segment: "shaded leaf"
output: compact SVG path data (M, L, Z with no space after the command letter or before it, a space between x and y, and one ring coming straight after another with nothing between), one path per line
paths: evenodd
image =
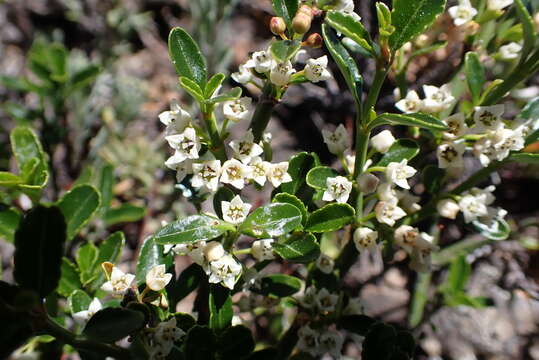
M91 218L99 208L100 204L100 196L97 190L91 185L84 184L75 187L62 196L62 197L58 202L58 206L61 210L67 222L67 232L68 240L72 239Z
M142 328L145 323L145 317L142 312L121 308L106 308L99 311L92 316L86 325L82 334L87 337L94 340L109 343L115 342Z

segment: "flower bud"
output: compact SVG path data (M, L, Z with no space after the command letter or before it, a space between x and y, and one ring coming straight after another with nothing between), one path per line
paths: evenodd
M437 209L440 215L447 218L451 219L455 219L460 209L459 205L453 200L451 199L446 199L439 201L437 205Z
M425 34L422 34L418 36L414 42L417 47L420 48L426 47L430 41L430 40L429 36Z
M295 32L299 34L304 34L310 30L312 20L312 16L306 15L306 14L302 12L298 12L298 13L294 18L292 22L292 27L294 31Z
M353 236L353 240L358 251L360 252L366 249L373 249L376 245L376 241L378 237L378 232L366 227L361 227L356 229Z
M322 47L323 40L320 34L316 33L312 33L314 34L309 35L306 40L305 43L306 46L313 48L318 48Z
M165 272L165 265L161 264L154 267L150 269L146 275L146 283L149 288L154 291L159 291L165 288L165 287L170 281L173 275Z
M300 14L304 14L310 17L312 21L313 15L313 10L310 6L306 5L302 5L298 10L297 14L295 15L302 13Z
M471 36L476 35L480 28L480 26L477 22L473 21L469 21L462 27L465 29L463 29L466 35Z
M396 140L393 136L391 132L388 130L384 130L375 136L371 138L371 144L374 149L381 153L386 153Z
M210 262L218 260L222 258L225 254L225 252L223 247L220 242L214 241L209 243L208 243L204 249L204 255L206 258L208 262Z
M370 173L363 173L363 174L359 176L358 181L359 188L361 192L365 194L369 194L375 192L377 188L380 181L376 176Z
M279 17L272 17L270 21L270 28L271 32L275 35L279 35L283 34L286 30L286 25L283 18Z

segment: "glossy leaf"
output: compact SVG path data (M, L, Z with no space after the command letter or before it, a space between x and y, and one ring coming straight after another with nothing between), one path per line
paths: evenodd
M145 317L142 312L121 308L106 308L99 311L92 316L86 325L82 334L87 337L93 340L109 343L115 342L142 328L145 323Z
M486 81L485 70L481 62L477 53L473 52L468 52L465 57L465 73L469 89L472 96L473 104L478 104L480 100L483 87Z
M0 237L4 238L8 242L13 242L15 233L18 227L21 220L21 215L14 209L11 208L0 211Z
M445 0L393 0L392 20L392 24L396 29L389 39L389 45L392 50L398 50L407 42L412 40L417 36L425 32L430 25L434 22L438 15L444 11L446 2Z
M414 158L419 152L419 148L418 144L414 141L410 139L399 139L394 143L377 164L376 166L386 166L392 162L400 162L404 159L410 160Z
M230 230L234 230L233 226L215 218L205 215L193 215L183 219L170 223L165 226L155 234L155 242L161 244L171 244L190 243L205 240L203 241L211 240Z
M179 76L185 77L193 81L199 85L200 89L204 90L207 79L207 69L206 62L198 46L189 34L184 29L177 27L170 31L168 40L169 52L171 59Z
M203 91L198 84L194 81L188 78L189 77L180 76L179 81L180 86L196 100L200 103L203 103L205 100Z
M36 203L40 196L41 190L46 184L48 180L48 167L45 155L40 142L37 136L30 128L24 126L20 126L13 129L10 134L11 147L17 161L21 176L24 180L25 184L19 185L22 191L29 195Z
M283 63L293 58L301 48L301 43L296 40L281 40L272 43L270 47L270 51L274 59L276 59L279 63Z
M282 17L290 29L292 20L296 13L299 7L299 0L272 0L272 5L275 12L276 16Z
M210 328L217 330L222 330L230 326L233 315L232 302L230 294L230 290L218 284L210 284L209 303L210 318L209 323Z
M219 359L226 360L230 360L243 359L250 354L255 349L255 344L251 330L244 326L238 325L239 326L234 326L224 331L218 339L218 345Z
M14 279L22 287L36 291L40 297L44 298L57 288L61 275L61 261L64 250L64 245L66 238L66 224L61 211L56 207L37 206L26 214L22 220L15 234Z
M114 208L110 208L104 213L103 219L108 227L119 223L136 222L142 219L146 214L146 208L138 206L128 203L123 203L120 207Z
M211 98L214 93L221 85L225 79L225 75L221 73L218 73L211 77L206 85L204 93L204 97L207 99Z
M164 255L164 247L156 242L154 238L150 236L145 239L140 249L137 262L136 269L136 280L139 285L145 283L145 277L147 272L152 268L158 265L163 264L167 265L167 268L172 262L172 257Z
M326 166L319 166L314 168L309 171L306 177L306 181L309 186L316 189L323 190L327 188L327 179L339 176L338 172L331 168Z
M340 229L346 225L351 223L354 221L355 213L354 209L348 204L334 203L330 203L312 213L309 217L306 224L306 230L317 233L335 231Z
M303 284L301 280L293 276L282 274L273 274L262 277L259 289L252 290L263 295L267 296L269 295L277 297L284 297L291 296L301 290Z
M373 129L378 126L383 125L398 125L413 126L423 128L434 131L443 131L448 130L446 124L434 117L430 115L421 113L403 114L397 114L385 113L380 115L369 124L369 129Z
M16 175L9 172L6 172L0 171L0 187L12 187L17 185L23 183L23 179L20 177Z
M92 300L88 294L81 290L76 290L69 295L68 299L68 303L70 310L72 314L82 311L88 310L90 304Z
M340 11L329 11L326 16L325 22L338 32L351 39L373 55L377 55L376 54L372 45L372 40L370 35L361 22L350 15Z
M539 164L539 153L515 153L510 155L509 159L512 161L529 164Z
M58 203L58 206L62 211L67 222L67 230L68 240L72 239L93 216L99 208L100 204L100 196L97 190L91 185L86 184L75 187L62 196Z
M95 271L95 267L97 266L98 250L96 246L91 243L86 243L78 249L76 259L80 273L80 278L82 283L85 284L89 282L93 278Z
M302 152L297 154L290 159L289 164L288 172L292 179L291 182L281 184L281 190L294 195L298 195L298 193L306 183L306 177L309 170L318 165L319 161L315 154L311 154L306 152Z
M284 203L273 203L258 208L248 216L239 228L239 232L258 238L269 238L284 235L294 230L302 227L301 223L302 217L300 210L292 205Z
M242 94L242 89L239 87L235 87L228 91L228 92L218 95L207 100L206 103L215 105L216 104L229 101L235 100L240 98Z
M280 193L276 195L273 198L272 202L282 203L286 203L290 204L294 206L300 210L302 217L302 224L305 224L308 214L306 206L303 203L300 199L293 195L286 193Z
M79 273L75 264L63 256L61 266L61 277L58 286L56 290L61 296L67 297L74 291L80 289L82 286Z
M314 235L307 233L300 236L293 237L284 243L277 243L273 245L274 251L282 258L292 262L307 263L316 260L320 254L320 247Z

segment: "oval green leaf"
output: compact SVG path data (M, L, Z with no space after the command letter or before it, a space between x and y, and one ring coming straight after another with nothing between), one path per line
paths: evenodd
M176 244L210 240L215 238L230 230L234 230L233 226L215 218L205 215L193 215L188 217L168 224L155 234L155 240L157 244Z
M376 166L386 166L392 162L399 162L404 159L410 160L416 156L419 152L419 148L418 144L414 141L410 139L400 139L396 141L377 164Z
M320 254L320 247L314 235L310 233L306 233L299 236L295 236L283 243L278 243L273 245L274 252L284 259L292 262L303 263L308 263L317 259Z
M326 166L319 166L314 168L309 171L306 177L306 181L309 186L313 188L318 190L322 190L327 188L327 179L335 177L339 175L338 172L331 168Z
M200 89L204 90L207 79L207 69L206 62L198 46L189 34L184 29L177 27L170 31L168 40L169 54L172 61L179 76L183 76L193 81L199 85Z
M318 233L325 232L335 231L340 229L346 225L351 223L354 221L355 213L354 209L348 204L335 203L331 203L313 212L309 217L307 221L306 228L309 231Z
M373 129L378 126L390 124L391 125L398 125L413 126L422 128L434 131L445 131L449 129L446 124L434 117L430 115L421 113L401 114L384 113L380 115L369 124L369 129Z
M68 240L72 239L91 218L99 208L100 204L100 196L97 190L91 185L84 184L75 187L69 191L59 200L58 205L64 215L67 222L67 230Z
M377 56L372 45L372 40L370 35L361 22L350 15L339 11L329 11L326 16L325 22L337 31L343 34L354 41L374 56Z
M299 209L302 215L302 224L304 224L307 219L307 215L308 215L307 209L303 202L298 198L296 196L286 193L280 193L275 195L272 201L273 202L282 203L286 203L290 204L294 206Z
M283 297L291 296L301 290L303 283L301 280L296 277L283 274L273 274L262 277L260 285L260 289L252 290L256 292L266 296Z
M302 216L299 209L292 205L284 203L275 203L257 208L254 212L249 215L241 225L239 229L240 232L257 238L267 238L280 236L302 227Z
M82 334L88 338L98 341L109 343L115 342L142 328L145 323L145 317L142 312L121 308L106 308L99 311L92 316L86 325Z

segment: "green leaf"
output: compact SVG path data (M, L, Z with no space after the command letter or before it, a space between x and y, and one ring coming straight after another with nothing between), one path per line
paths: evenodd
M255 344L251 330L244 326L238 325L228 329L218 338L218 345L219 359L226 360L232 360L243 359L250 354L255 349Z
M36 291L40 297L44 298L57 288L61 275L61 261L64 250L64 245L66 238L66 224L61 211L56 207L37 206L26 214L22 220L15 234L14 275L15 281L22 287Z
M377 164L376 166L386 166L392 162L399 162L404 159L410 160L414 158L419 152L419 148L418 144L414 141L410 139L399 139L394 143Z
M444 10L446 2L445 0L393 0L392 20L392 24L396 29L389 39L389 45L392 50L398 50L407 42L412 40L426 30Z
M336 203L331 203L313 212L308 218L306 226L306 230L317 233L335 231L340 229L346 225L351 223L354 221L355 213L354 209L348 204Z
M107 164L102 167L100 175L99 184L99 192L101 196L101 211L105 211L110 205L113 197L114 175L114 169L112 165Z
M295 195L301 198L299 195L299 193L304 187L306 183L306 177L309 170L318 165L319 161L315 154L310 154L306 152L301 152L292 157L289 162L288 172L292 179L291 182L281 184L281 190L284 192Z
M333 178L339 176L338 172L331 168L326 166L319 166L314 168L309 171L306 177L306 181L309 186L315 189L321 190L325 190L327 187L327 178Z
M284 297L291 296L301 290L303 283L300 279L296 278L296 277L283 274L270 274L272 275L267 275L261 278L260 289L252 290L258 293L266 296L270 295L276 297Z
M539 153L515 153L510 155L509 160L528 164L539 164Z
M322 26L322 32L326 46L332 57L337 64L354 98L356 105L356 112L361 109L363 79L360 73L356 63L343 45L339 40L334 32L330 29L328 25L324 24Z
M229 101L235 100L241 97L242 93L242 89L239 87L235 87L233 88L227 92L214 97L207 100L206 101L207 104L216 104L224 102Z
M109 208L105 213L103 217L104 222L108 226L114 225L120 223L136 222L142 219L146 214L146 208L138 206L128 203L123 203L117 208Z
M514 0L516 12L521 24L523 32L524 43L521 55L522 62L525 61L530 53L534 48L536 42L537 36L535 29L534 23L532 17L526 8L522 0Z
M98 249L98 253L94 268L93 284L95 284L95 287L100 286L105 280L105 275L100 265L104 262L116 263L119 259L121 254L122 249L125 243L125 236L123 232L119 231L112 234L103 241L100 245Z
M8 242L13 242L16 229L17 229L21 220L21 215L14 208L11 208L0 211L0 235Z
M314 235L310 233L306 233L299 236L293 237L284 243L279 243L272 245L275 252L284 259L293 262L304 263L308 263L317 259L320 254L320 247Z
M444 177L445 177L445 170L438 167L434 165L428 165L423 171L422 175L424 184L427 191L431 194L438 194L442 190Z
M206 279L206 275L202 267L195 263L193 263L183 270L178 278L174 284L173 288L168 292L170 297L174 300L174 304L180 301L190 294L193 291L197 289L202 280Z
M184 353L189 355L189 360L215 360L215 352L217 347L216 343L216 339L213 331L207 327L203 326L195 325L188 331L184 341Z
M218 73L211 77L206 85L205 89L204 94L205 99L210 99L214 93L221 85L225 79L225 75L221 73Z
M198 46L189 34L183 29L179 27L175 27L170 31L168 40L169 54L172 61L179 76L185 77L193 81L199 85L200 89L204 90L207 79L207 69L206 62Z
M374 56L376 56L376 53L373 47L373 43L369 33L362 24L362 23L350 15L339 11L329 11L326 16L325 22L337 31L343 34L354 41Z
M423 128L434 131L445 131L449 129L446 124L431 115L421 113L401 114L397 114L385 113L380 115L369 124L369 129L373 129L378 126L390 124L391 125L398 125L413 126Z
M97 65L93 65L91 64L73 74L71 78L69 87L70 91L75 91L83 88L92 83L101 71L101 67Z
M93 340L109 343L115 342L129 335L142 328L145 324L145 317L142 312L121 308L106 308L99 311L92 316L86 325L82 334L87 337Z
M274 42L270 45L270 51L274 59L276 59L279 63L283 63L293 58L301 48L301 43L297 40L282 40Z
M483 87L486 81L485 70L481 62L477 53L473 52L467 52L465 58L465 73L469 89L472 96L473 104L475 105L479 104Z
M6 172L0 171L0 186L9 187L15 186L19 184L23 183L23 179L20 177L16 175L9 172Z
M509 236L511 231L510 227L504 219L498 218L499 219L494 219L490 225L486 225L478 221L473 221L472 224L479 233L488 239L498 241L502 240L506 240Z
M384 3L380 2L375 2L376 8L377 16L379 27L379 32L381 37L386 38L390 36L395 30L395 27L391 23L391 13L388 7Z
M75 187L62 196L62 197L58 202L58 206L62 211L67 222L67 230L68 240L71 240L93 216L99 208L100 204L100 196L97 190L91 185L84 184Z
M29 127L20 126L15 128L11 131L10 138L12 150L15 156L20 171L23 178L25 177L23 171L29 162L34 162L38 159L38 165L33 165L32 168L35 166L34 173L40 176L43 171L48 172L47 162L40 142L37 136ZM30 182L31 186L36 183Z
M70 310L72 314L82 311L88 310L90 304L92 300L88 294L81 290L75 290L69 295L68 299L68 303Z
M222 201L227 201L229 202L234 198L235 194L233 191L226 187L220 187L214 195L213 200L213 205L214 211L220 219L221 217L222 219Z
M223 330L231 325L233 315L232 302L230 294L230 290L218 284L210 284L209 303L209 308L210 314L209 325L212 330Z
M302 227L301 223L302 217L300 210L292 205L284 203L273 203L258 208L248 216L239 228L239 232L258 238L267 238L281 236L286 234L294 230Z
M291 28L292 20L296 14L299 7L299 0L272 0L272 5L276 15L283 18L288 27Z
M194 81L186 77L181 76L179 79L179 83L182 88L187 92L196 100L200 103L203 103L205 100L204 96L203 91L198 84Z
M446 291L457 292L464 292L471 273L471 266L466 260L466 256L462 255L453 260L449 269L448 277L446 283L444 287Z
M61 267L61 277L58 286L56 290L61 296L68 297L74 291L80 289L82 286L79 273L75 264L74 264L69 260L65 257L63 257Z
M148 236L144 241L140 249L137 263L136 268L136 280L139 285L145 283L146 273L152 268L158 265L163 264L167 265L167 268L172 262L172 257L164 255L164 247L155 241L154 237Z
M58 82L63 82L67 80L67 67L68 53L66 48L61 44L55 44L57 43L49 45L48 52L47 51L49 68L51 71L51 79Z
M76 260L79 268L81 283L86 284L93 278L95 271L96 262L98 257L98 249L91 243L87 243L80 247L77 252Z
M168 224L156 233L155 237L155 241L160 244L173 244L188 243L211 240L221 235L227 231L234 230L233 226L215 218L205 215L193 215L188 217Z
M281 203L286 203L290 204L294 206L300 210L302 217L302 224L305 224L308 214L306 206L303 203L300 199L293 195L286 193L281 193L277 194L273 197L272 202Z

